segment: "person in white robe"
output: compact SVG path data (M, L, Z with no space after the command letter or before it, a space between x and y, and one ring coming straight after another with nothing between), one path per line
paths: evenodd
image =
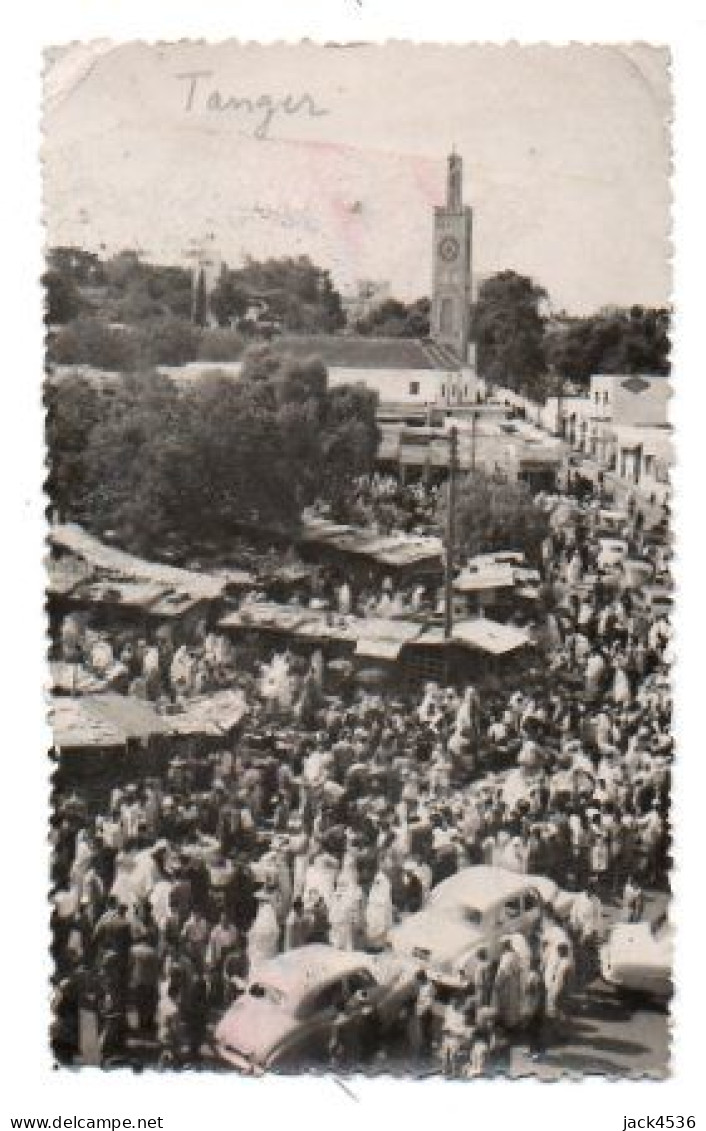
M259 904L257 913L248 933L247 942L247 952L250 976L256 975L259 967L262 963L276 956L278 952L280 931L274 907L269 899L263 894L258 894Z
M385 873L379 870L376 874L369 893L365 909L365 931L368 945L372 947L382 947L387 939L387 935L393 924L394 916L390 882Z

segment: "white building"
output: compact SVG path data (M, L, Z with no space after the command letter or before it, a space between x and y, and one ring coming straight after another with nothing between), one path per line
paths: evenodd
M574 448L594 458L608 470L654 503L666 502L669 492L669 468L673 462L672 436L668 418L670 392L670 379L662 375L597 374L593 376L587 396L566 398L560 403L561 429L564 436Z

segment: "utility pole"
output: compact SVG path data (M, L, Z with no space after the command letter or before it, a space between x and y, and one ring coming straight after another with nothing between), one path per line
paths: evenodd
M470 468L473 473L476 467L476 432L478 412L477 408L472 408L471 425L471 445Z
M456 488L458 453L458 432L455 425L450 430L450 444L448 490L444 580L444 639L447 643L452 638L453 624L453 586L455 530Z

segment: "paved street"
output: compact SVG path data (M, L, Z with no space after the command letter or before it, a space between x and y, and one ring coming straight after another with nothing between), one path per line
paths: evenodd
M630 1001L598 979L579 998L578 1007L566 1026L565 1038L556 1043L538 1062L530 1059L526 1045L516 1046L511 1053L510 1069L513 1074L533 1074L545 1079L555 1079L566 1073L613 1075L621 1077L647 1074L662 1078L667 1075L665 1065L668 1061L669 1039L669 1015L665 1008Z

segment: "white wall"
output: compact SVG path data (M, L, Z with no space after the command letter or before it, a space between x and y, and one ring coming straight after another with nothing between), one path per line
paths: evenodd
M651 375L607 374L596 374L591 377L590 399L596 410L617 425L659 425L667 422L670 387L669 380L663 377Z
M453 393L459 386L459 374L439 370L387 369L368 369L341 367L329 367L328 371L330 388L344 385L361 385L378 393L381 403L404 403L422 406L426 404L457 403Z

